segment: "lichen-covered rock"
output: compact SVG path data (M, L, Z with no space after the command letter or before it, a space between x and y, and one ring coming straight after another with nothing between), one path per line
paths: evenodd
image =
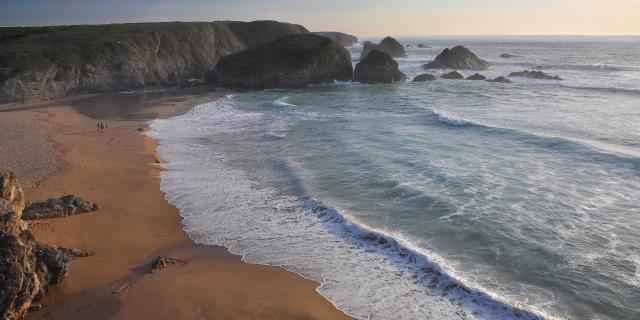
M25 201L23 191L21 187L18 183L13 172L9 171L0 173L0 215L2 215L11 212L21 213L25 207Z
M423 65L423 69L467 69L480 71L489 69L490 65L487 61L481 59L464 46L457 46L451 49L446 48L437 56L433 62Z
M464 79L464 76L460 73L456 71L451 71L453 72L446 73L442 75L442 78L445 79L456 80L460 80Z
M56 248L37 242L24 223L21 218L23 204L16 200L22 196L22 191L13 174L9 172L2 172L0 176L0 202L6 205L2 208L11 208L0 213L0 317L5 320L22 319L31 306L31 302L42 298L51 285L58 284L66 278L68 273L68 255ZM14 204L9 207L5 204Z
M96 211L100 208L96 203L92 203L74 195L67 195L60 198L50 199L46 201L42 202L33 203L25 208L21 217L25 220L32 220L56 218L65 217L71 215Z
M347 34L339 32L313 32L313 34L314 34L326 37L331 39L336 42L337 42L346 47L352 46L358 42L358 38L352 35Z
M510 73L509 77L525 77L542 80L559 80L557 81L564 80L558 76L551 75L541 71L535 71L523 70L525 71L518 72L514 72Z
M263 45L223 57L218 63L208 80L223 86L260 89L265 88L282 88L301 87L312 84L329 83L335 80L348 81L353 78L353 69L350 55L344 47L328 38L311 34L300 34L287 36Z
M0 103L17 102L33 99L47 99L80 92L103 92L134 89L149 86L188 86L193 84L192 79L204 79L206 74L214 68L219 59L223 56L275 40L286 35L309 32L302 26L272 21L255 21L251 22L181 22L35 27L18 27L2 28L0 39Z
M486 80L487 78L485 76L478 73L476 73L466 78L468 80Z
M406 75L399 71L397 62L388 54L379 50L374 49L362 60L356 65L354 73L354 81L366 84L391 83L405 81L407 79Z
M395 39L391 37L385 37L379 44L375 44L369 41L363 42L363 49L361 53L360 60L364 59L370 52L374 50L378 50L386 53L392 57L406 57L405 48Z
M428 74L421 74L415 77L414 76L413 82L420 82L435 81L436 79L436 77L434 75L430 74L426 73Z

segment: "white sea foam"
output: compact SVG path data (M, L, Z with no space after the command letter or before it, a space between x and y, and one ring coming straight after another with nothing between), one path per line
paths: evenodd
M449 125L456 126L464 126L468 125L473 124L472 122L465 120L461 118L457 118L447 114L441 111L432 111L433 113L437 118L439 122Z
M231 166L227 146L209 138L216 135L247 134L271 121L263 114L236 110L229 98L199 106L187 114L175 118L154 120L147 134L160 140L159 152L167 162L168 171L162 173L162 189L168 200L180 210L185 230L197 243L224 246L247 262L279 266L320 282L319 292L338 307L353 316L364 319L492 319L513 318L518 314L523 318L537 318L534 314L514 310L490 294L466 287L440 267L444 265L441 259L420 250L400 235L372 229L352 219L348 215L317 200L296 195L284 196L275 189L248 178L246 173Z

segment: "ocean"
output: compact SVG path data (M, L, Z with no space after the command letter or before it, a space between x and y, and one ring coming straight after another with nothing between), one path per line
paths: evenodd
M557 81L512 78L513 84L439 79L433 82L380 85L341 83L289 90L229 93L225 98L198 106L184 115L152 121L149 135L159 140L159 153L167 162L161 185L167 199L179 209L186 233L197 243L224 246L247 262L279 266L321 283L318 292L347 314L364 319L640 319L640 37L425 37L397 38L402 44L409 44L408 57L398 59L401 71L413 77L444 48L462 44L494 66L481 74L491 78L538 67L565 80ZM361 44L348 49L356 59L359 55ZM498 57L502 52L519 56L509 60ZM476 73L460 70L466 76Z

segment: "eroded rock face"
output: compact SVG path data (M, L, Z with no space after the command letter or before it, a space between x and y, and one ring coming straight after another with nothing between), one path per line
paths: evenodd
M456 71L451 71L453 72L446 73L442 75L442 79L460 80L464 79L464 76L460 73Z
M312 84L329 83L335 80L350 81L353 77L352 63L350 54L344 47L332 40L325 37L312 34L302 34L283 37L273 42L234 54L223 57L216 66L208 80L223 86L260 89L267 88L290 88L301 87Z
M354 81L366 84L391 83L405 81L407 77L406 75L399 71L397 62L388 54L379 50L374 49L362 60L356 65L354 73Z
M451 49L445 49L437 56L433 62L423 65L423 69L467 69L480 71L489 69L490 65L487 61L481 59L464 46L457 46Z
M421 74L415 77L414 76L413 82L420 82L435 81L436 79L436 77L434 75L430 74Z
M0 318L5 319L21 319L30 308L32 301L40 300L48 290L50 286L61 282L68 276L68 257L62 250L37 242L29 231L25 222L21 219L22 211L24 207L24 196L21 188L12 172L1 172L0 177L0 201L3 205L0 215Z
M374 50L378 50L386 53L392 57L406 57L405 48L395 39L391 37L385 37L379 44L375 44L369 41L363 42L363 49L361 53L360 60L364 59L370 52Z
M87 201L74 195L67 195L60 198L50 199L44 202L33 203L24 209L22 216L23 220L33 220L65 217L71 215L96 211L99 207L98 204Z
M525 77L542 80L559 80L557 81L564 80L558 76L551 75L541 71L533 71L525 70L521 72L514 72L510 73L509 77Z

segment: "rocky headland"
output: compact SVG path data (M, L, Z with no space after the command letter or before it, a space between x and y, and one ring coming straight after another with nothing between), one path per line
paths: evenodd
M223 57L208 77L208 81L223 86L260 89L267 88L281 88L302 87L310 84L329 83L335 80L348 81L353 80L353 69L350 54L342 45L328 38L312 34L288 35L275 41Z
M352 35L347 34L339 32L313 32L313 35L314 34L326 37L331 39L336 42L337 42L346 47L352 46L357 43L358 43L358 38Z
M489 69L491 65L486 61L481 59L467 48L463 46L457 46L451 49L446 48L437 56L433 62L423 65L423 69L464 69L481 71Z
M108 92L155 86L180 86L202 81L207 73L211 71L221 57L276 40L286 35L308 33L307 29L299 25L270 21L241 22L226 21L222 22L194 22L146 23L37 27L18 27L0 28L0 103L25 101L32 99L48 99L76 93L95 92Z

